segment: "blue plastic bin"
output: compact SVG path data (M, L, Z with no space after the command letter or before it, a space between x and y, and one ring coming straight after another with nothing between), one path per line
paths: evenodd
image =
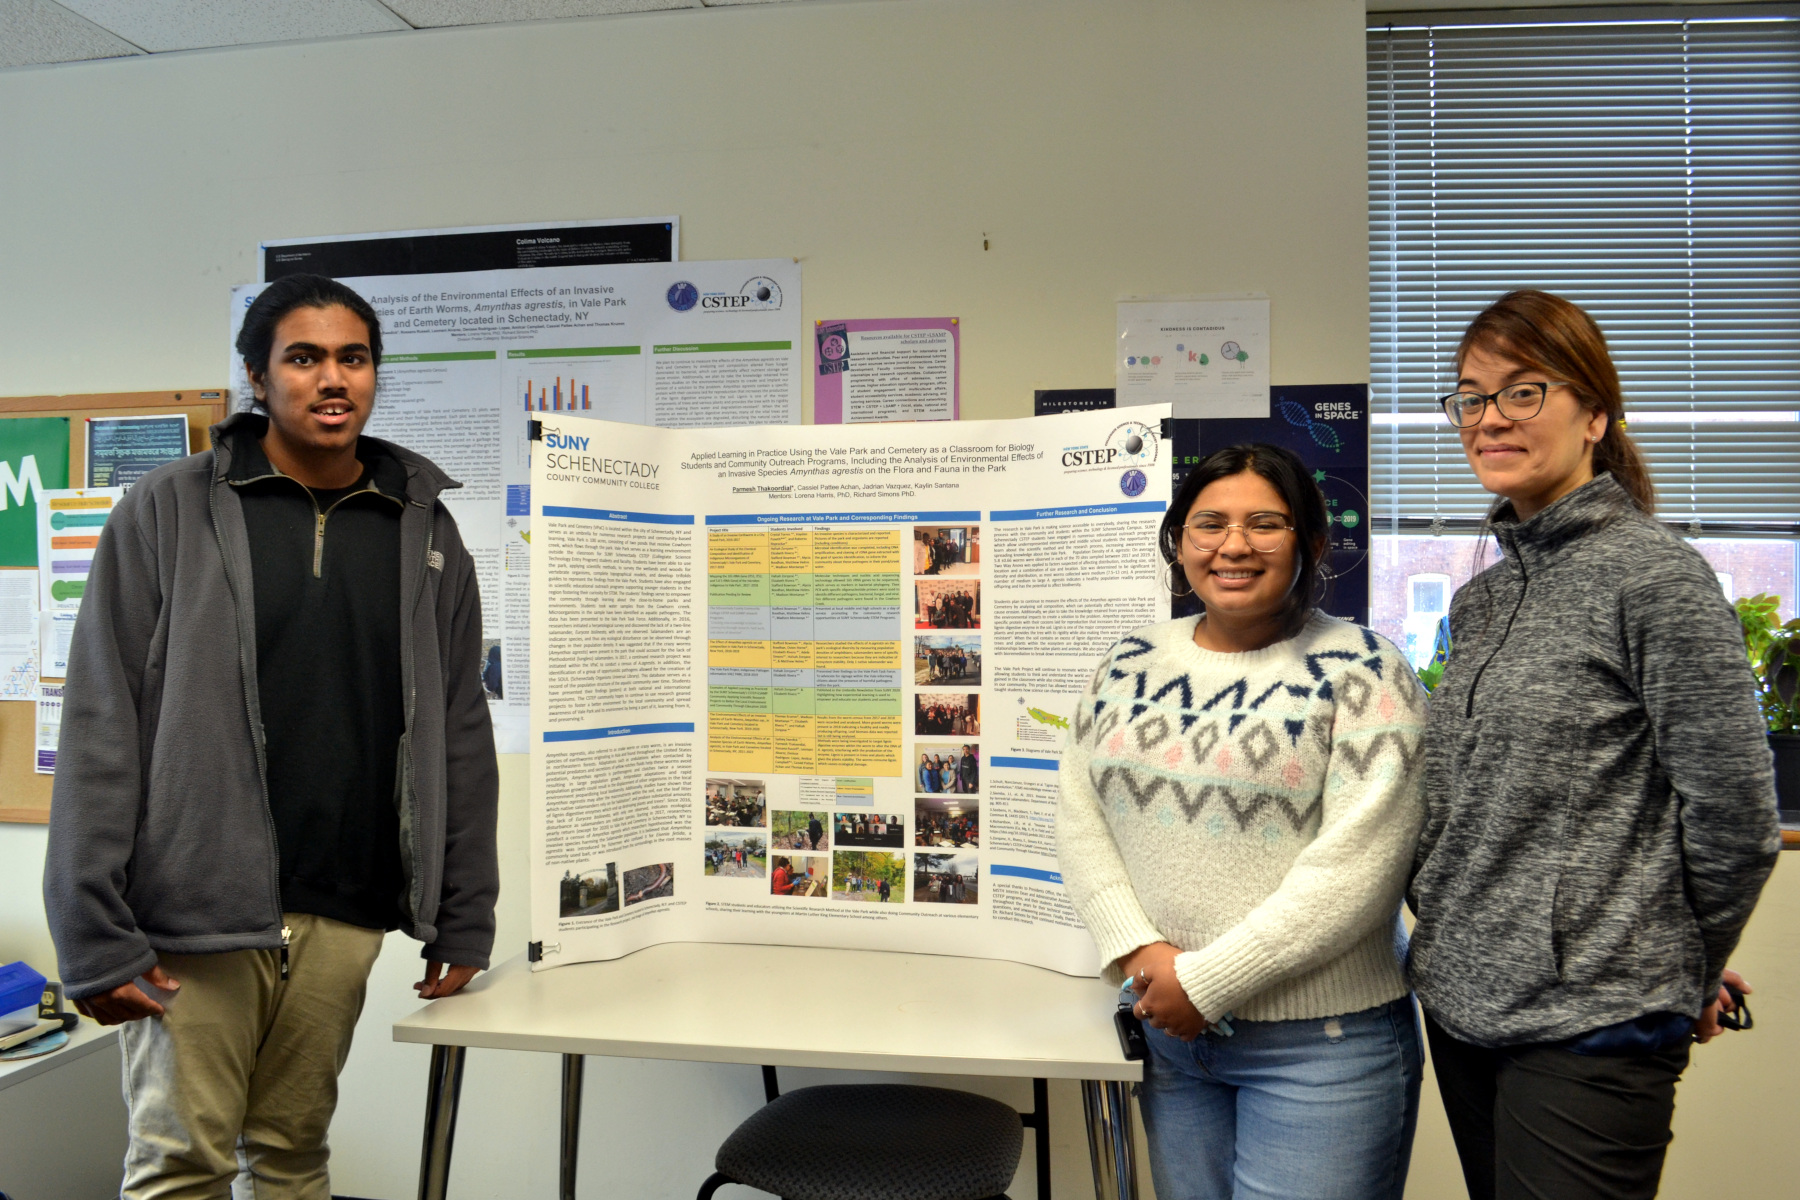
M47 978L21 961L0 966L0 1014L10 1013L27 1007L35 1009L41 1000Z

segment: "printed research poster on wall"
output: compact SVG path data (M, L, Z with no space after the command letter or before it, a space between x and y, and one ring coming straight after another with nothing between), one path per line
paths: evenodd
M790 259L673 263L657 262L344 278L374 306L383 324L384 351L375 409L365 432L424 454L462 485L442 495L476 564L483 606L483 672L500 754L527 752L529 711L528 602L533 545L530 519L528 425L538 414L575 412L612 420L678 427L798 423L801 416L801 268ZM264 285L246 285L233 291L232 338L249 306ZM232 355L234 394L249 395L242 362Z
M1064 895L1055 850L1056 767L1076 696L1113 640L1168 613L1155 534L1170 497L1169 449L1159 434L1167 405L962 424L663 429L546 412L532 456L531 517L537 560L531 577L532 935L537 969L622 955L659 941L708 940L889 949L1015 959L1081 975L1097 970L1096 951Z

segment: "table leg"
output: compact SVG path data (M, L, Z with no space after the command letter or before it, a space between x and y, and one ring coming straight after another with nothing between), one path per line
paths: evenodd
M438 1045L432 1048L419 1187L419 1200L445 1200L466 1049L462 1046Z
M1033 1079L1033 1108L1031 1112L1020 1114L1021 1124L1033 1131L1034 1141L1037 1200L1052 1200L1049 1137L1049 1110L1047 1080L1042 1078Z
M1035 1167L1038 1179L1038 1200L1052 1200L1049 1128L1049 1108L1047 1080L1039 1078L1033 1082L1034 1107L1039 1115L1035 1133Z
M560 1165L560 1200L575 1200L584 1068L584 1057L577 1054L563 1054L562 1059L562 1091Z
M1084 1080L1082 1086L1091 1162L1094 1176L1096 1200L1138 1200L1130 1084L1125 1082Z

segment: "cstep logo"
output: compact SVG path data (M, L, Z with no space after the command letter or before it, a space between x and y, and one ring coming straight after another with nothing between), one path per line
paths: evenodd
M700 297L699 306L704 311L773 311L782 308L782 290L777 282L766 276L757 276L747 280L737 293L719 292L708 292Z
M1102 445L1065 446L1060 457L1065 471L1133 467L1141 470L1155 465L1158 459L1159 439L1156 430L1143 422L1127 421L1114 429Z

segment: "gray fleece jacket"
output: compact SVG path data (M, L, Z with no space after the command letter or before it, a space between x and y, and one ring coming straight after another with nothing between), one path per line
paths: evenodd
M72 642L50 822L43 894L62 975L71 999L97 995L132 979L156 963L156 952L203 953L281 946L283 924L274 826L267 799L249 545L241 502L229 479L232 443L265 418L241 413L212 428L213 449L157 469L132 488L104 526ZM407 706L396 774L407 926L430 960L480 967L489 965L497 892L497 766L488 707L480 681L482 620L474 564L438 494L459 485L417 454L382 442L408 474L401 527L402 681Z
M1408 896L1416 919L1408 972L1423 1007L1448 1033L1487 1047L1559 1040L1656 1011L1696 1015L1712 995L1779 851L1771 758L1738 623L1709 565L1693 548L1636 508L1612 475L1604 474L1522 523L1502 504L1492 524L1505 558L1459 590L1450 610L1454 649L1430 707L1425 768L1427 815Z

